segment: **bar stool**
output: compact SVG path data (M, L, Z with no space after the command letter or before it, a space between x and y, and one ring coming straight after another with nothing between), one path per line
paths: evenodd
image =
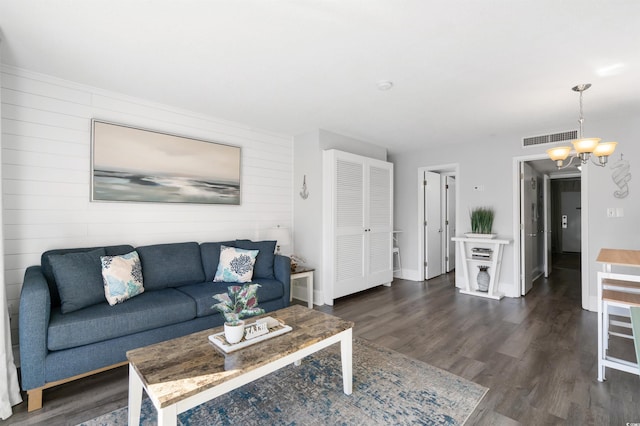
M401 260L399 247L393 247L393 255L394 257L397 256L397 268L394 268L393 271L394 273L402 271ZM394 265L396 263L394 258Z
M634 345L636 353L636 360L640 365L640 307L634 306L630 306L630 312L632 328L634 341ZM637 373L640 375L640 368Z
M397 269L395 266L393 269L393 273L400 272L401 274L402 268L401 263L400 250L398 246L398 234L402 231L393 231L392 235L393 239L393 242L392 255L394 259L392 261L394 266L396 263L396 255L397 257Z

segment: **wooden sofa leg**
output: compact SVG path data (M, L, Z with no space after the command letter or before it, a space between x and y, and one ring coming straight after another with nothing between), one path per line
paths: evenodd
M28 397L28 412L30 412L41 409L42 407L43 388L36 388L27 391Z

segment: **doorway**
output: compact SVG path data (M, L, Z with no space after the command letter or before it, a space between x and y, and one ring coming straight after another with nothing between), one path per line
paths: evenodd
M419 228L419 257L420 261L419 276L420 280L430 279L452 271L455 267L455 245L450 239L456 235L456 211L457 201L456 184L457 164L436 167L424 168L419 169L420 188L419 195L419 217L420 221Z
M519 232L516 236L518 253L518 265L521 295L526 295L533 287L536 280L542 276L547 277L552 273L553 267L560 268L568 262L575 266L575 258L580 259L583 245L582 236L582 195L581 174L578 169L573 168L559 172L547 158L542 160L517 160L519 186L518 184L517 211Z
M581 225L582 221L581 202L581 180L578 176L569 178L560 178L551 180L551 207L552 215L560 220L552 221L552 242L551 247L555 267L563 269L580 269L580 260L582 248L582 232Z

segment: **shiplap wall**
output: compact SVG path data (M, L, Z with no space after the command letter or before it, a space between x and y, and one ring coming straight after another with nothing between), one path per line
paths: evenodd
M135 245L189 241L217 241L238 238L258 239L264 230L277 225L292 227L292 210L293 138L143 100L137 99L23 70L2 66L2 99L2 190L4 223L5 281L12 320L12 342L17 344L18 304L24 272L28 266L40 263L40 254L47 249L129 243ZM242 147L241 206L180 204L90 202L91 117L179 135L238 146Z

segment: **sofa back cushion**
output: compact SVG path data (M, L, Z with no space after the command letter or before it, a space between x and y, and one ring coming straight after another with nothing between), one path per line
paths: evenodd
M129 245L117 245L115 246L80 248L73 248L49 250L45 252L41 255L41 266L42 272L46 279L48 284L51 297L52 306L59 306L61 303L56 281L50 259L51 255L60 255L70 253L75 253L86 252L102 248L105 250L105 255L120 255L133 251L133 246Z
M276 245L276 241L259 241L255 242L250 240L236 240L235 247L247 250L259 250L254 266L253 275L253 280L261 278L271 279L275 279L273 266L274 264L274 253Z
M220 255L220 249L222 245L229 247L235 247L235 241L225 241L223 242L206 242L201 244L200 247L202 259L202 263L205 274L205 281L212 282L216 273L218 267Z
M105 248L99 248L86 252L82 252L52 255L49 258L58 289L61 301L61 312L65 314L106 301L102 279L100 257L105 255Z
M145 290L155 290L170 287L174 287L201 282L205 281L205 275L203 269L199 244L195 242L188 242L184 243L175 243L144 246L136 248L142 264L142 272L144 279L144 284Z

